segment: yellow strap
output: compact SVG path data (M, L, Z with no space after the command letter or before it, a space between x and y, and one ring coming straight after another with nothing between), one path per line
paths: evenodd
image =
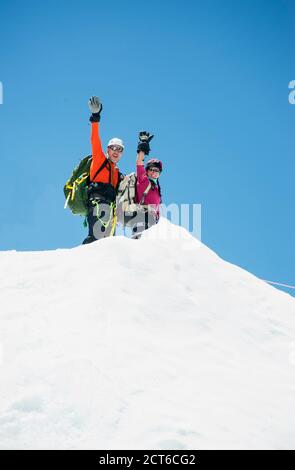
M74 182L73 185L71 192L71 199L73 202L74 198L76 189L76 182Z
M78 177L75 181L76 184L78 185L82 183L82 182L86 180L89 174L88 173L84 173Z
M86 172L82 174L74 181L72 186L68 183L66 183L66 189L70 189L64 208L66 208L70 199L71 199L72 202L74 199L77 186L79 185L87 179L89 175L90 174Z
M73 183L73 186L70 185L68 181L66 184L66 188L69 189L73 189L74 184L75 185L79 185L84 181L86 180L89 174L88 173L84 173L78 177Z
M66 200L64 207L64 209L66 209L68 204L69 199L70 199L71 194L69 191L69 193Z
M117 205L114 205L113 218L113 222L110 234L110 236L113 236L114 234L115 229L117 222L116 206Z

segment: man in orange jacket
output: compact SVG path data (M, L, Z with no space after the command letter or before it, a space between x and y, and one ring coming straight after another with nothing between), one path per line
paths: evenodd
M88 193L88 212L87 219L89 231L88 235L82 244L87 244L102 238L114 235L116 222L116 218L115 213L116 209L115 205L117 190L122 176L117 166L124 149L124 142L120 139L114 138L109 141L107 149L107 157L103 151L99 131L100 116L102 109L102 104L96 96L90 98L88 104L92 114L90 118L91 126L92 161L90 169L90 183Z

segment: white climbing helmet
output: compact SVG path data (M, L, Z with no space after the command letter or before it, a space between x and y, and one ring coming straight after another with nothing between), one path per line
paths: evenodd
M114 145L121 146L124 150L124 145L123 140L122 140L118 138L115 137L111 139L110 140L108 143L108 147Z

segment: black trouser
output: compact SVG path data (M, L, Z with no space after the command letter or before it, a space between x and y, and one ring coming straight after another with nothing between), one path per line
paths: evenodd
M154 214L146 209L143 210L130 213L124 213L124 226L132 228L132 232L131 237L135 239L139 239L143 231L158 223L158 218Z
M88 228L88 235L82 244L88 244L100 239L108 237L114 234L115 229L114 224L115 211L114 200L112 190L102 183L98 183L98 184L90 186L88 197L88 212L87 216Z

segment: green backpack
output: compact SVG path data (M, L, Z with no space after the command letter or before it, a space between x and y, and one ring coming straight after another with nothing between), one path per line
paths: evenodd
M85 216L87 215L87 200L89 180L90 169L92 158L91 154L82 159L73 171L71 176L64 186L64 193L66 200L64 208L69 207L73 214Z
M90 177L90 170L92 159L92 155L87 155L89 156L84 157L75 168L71 176L64 186L64 193L66 200L64 208L69 207L73 214L77 215L86 216L88 212L87 202L88 200L88 190L90 182L89 175ZM97 176L108 163L107 158L105 160L95 174L93 180Z

